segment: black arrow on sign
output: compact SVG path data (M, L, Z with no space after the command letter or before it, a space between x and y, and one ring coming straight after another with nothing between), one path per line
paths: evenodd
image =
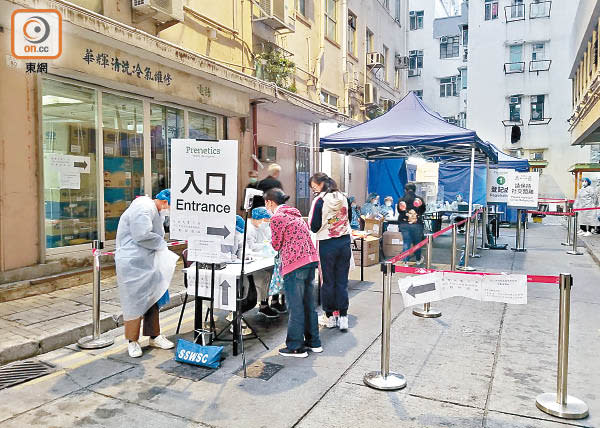
M407 290L407 294L411 295L414 298L416 294L421 294L427 292L436 290L435 283L427 283L429 284L424 284L419 286L415 286L411 285Z
M220 286L222 289L221 293L222 295L222 304L223 306L227 306L228 304L228 290L230 287L229 283L225 280L220 284Z
M86 169L88 165L85 161L81 162L74 162L74 167L79 168Z
M207 233L208 235L219 236L223 236L221 237L226 238L229 236L230 232L225 225L221 228L209 227L207 227Z

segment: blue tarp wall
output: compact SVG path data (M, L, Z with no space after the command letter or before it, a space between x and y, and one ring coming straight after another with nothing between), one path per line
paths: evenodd
M380 203L387 196L392 196L395 204L404 194L404 185L408 182L407 175L407 165L404 158L393 159L370 161L368 169L368 193L372 192L377 193L380 197Z
M470 172L470 167L459 166L448 164L439 164L439 178L438 182L439 186L444 186L444 201L454 202L458 194L462 195L463 200L469 202ZM483 205L486 203L487 185L487 167L476 164L474 169L473 198L473 203Z

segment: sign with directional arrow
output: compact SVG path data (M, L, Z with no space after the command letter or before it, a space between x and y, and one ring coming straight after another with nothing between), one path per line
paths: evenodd
M434 301L441 300L441 296L438 288L435 286L441 282L442 274L438 272L428 274L403 278L399 280L399 285L405 306L409 306Z
M230 311L236 311L236 275L230 270L217 270L215 274L214 301L215 308ZM206 298L211 298L211 287L212 273L210 269L200 269L198 280L198 296ZM191 296L195 296L195 287L196 271L194 266L185 270L188 281L187 295Z
M232 261L230 248L235 248L235 222L237 199L238 163L238 142L234 140L202 141L191 139L173 139L171 146L172 159L171 178L170 237L188 241L188 260L206 263L219 263Z

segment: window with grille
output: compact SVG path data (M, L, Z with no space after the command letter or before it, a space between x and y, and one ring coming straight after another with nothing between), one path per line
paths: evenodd
M542 121L544 118L544 101L545 95L538 95L536 96L531 96L531 121Z
M444 97L457 96L457 76L451 76L453 77L444 78L440 79L440 97Z
M460 39L457 35L456 37L444 37L440 38L440 59L459 57L459 45Z
M485 0L485 20L494 20L498 18L498 8L499 8L497 0Z

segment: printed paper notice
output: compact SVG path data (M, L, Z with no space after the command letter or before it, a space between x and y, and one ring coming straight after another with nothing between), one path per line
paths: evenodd
M436 272L436 273L407 277L399 280L399 287L405 306L410 306L440 300L443 298L441 294L439 285L442 283L442 272Z
M512 304L527 304L527 279L526 275L519 275L513 274L511 275L488 275L483 277L482 286L482 300L500 302Z
M457 297L455 296L465 297L477 300L481 300L482 295L481 292L481 286L482 276L480 275L467 274L448 272L444 272L441 287L440 286L442 298Z
M80 173L76 172L61 171L59 177L59 187L62 189L75 189L80 190Z

